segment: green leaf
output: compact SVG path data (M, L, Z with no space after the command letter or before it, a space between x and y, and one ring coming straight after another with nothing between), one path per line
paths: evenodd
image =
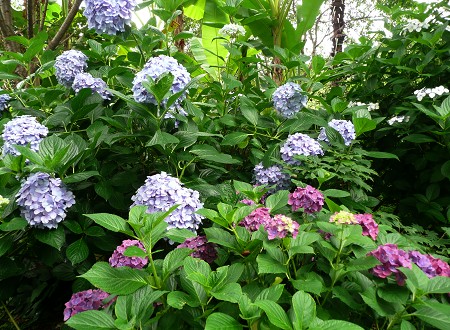
M234 236L228 232L220 228L217 228L211 227L209 228L204 228L205 233L209 242L215 243L222 246L227 247L233 250L235 250L239 249L235 236Z
M333 197L337 198L346 197L351 196L349 195L351 194L346 191L335 189L328 189L324 191L323 190L323 195L327 197Z
M291 282L295 289L310 292L316 295L320 295L323 289L324 285L323 279L317 274L313 272L308 272L310 273L307 273L302 277L296 280L291 280Z
M258 110L256 108L254 104L250 99L245 96L240 96L240 108L243 115L252 125L256 126L258 122L259 116Z
M19 151L21 155L25 157L27 159L34 164L42 166L44 162L40 155L36 152L24 146L14 145L14 148L18 151Z
M378 288L377 293L379 297L389 302L395 303L406 304L407 301L410 295L410 291L405 287L401 287L397 285L388 285L390 286L382 287Z
M233 303L238 303L242 295L242 289L239 283L230 283L228 284L227 284L219 290L210 292L212 293L210 294L215 298L219 300L226 301Z
M345 288L340 286L334 286L332 290L333 296L333 297L338 299L340 300L348 306L353 309L357 311L360 311L364 309L363 305L355 300L351 293Z
M147 257L147 253L141 248L137 246L128 246L123 253L124 256L131 257L138 257L143 258Z
M363 155L373 158L380 158L391 159L395 159L399 160L398 156L394 154L385 152L373 151L365 151L364 150Z
M209 145L203 145L205 144L201 145L197 145L190 150L190 152L196 155L201 159L215 162L225 164L233 164L240 163L240 161L232 158L232 156L228 154L221 153L218 151L213 147Z
M358 271L370 269L380 264L380 263L375 257L371 256L367 256L365 257L360 258L356 259L353 259L348 262L346 266L346 270L347 272L354 271Z
M232 132L234 133L227 134L224 138L221 143L221 145L228 145L233 146L238 144L246 140L250 134L242 132Z
M325 61L320 55L314 55L311 62L314 73L317 74L321 73L321 72L324 67L326 62Z
M449 293L450 291L450 277L437 276L432 278L428 281L428 285L426 291L427 294L434 293Z
M432 138L424 134L410 134L402 139L403 141L407 141L415 143L421 143L436 142L435 139Z
M66 255L73 265L83 262L88 257L89 253L89 249L84 239L79 239L68 246L66 251Z
M103 213L98 213L96 214L83 214L87 217L93 220L94 222L103 227L114 232L120 232L129 234L133 235L125 219L113 214Z
M176 269L182 266L185 258L192 253L191 249L185 248L176 248L168 253L165 257L163 263L163 278L165 278Z
M47 230L48 229L42 229L34 232L34 234L35 238L41 242L51 246L57 249L57 250L61 250L61 248L65 243L65 234L64 230L62 226L57 227L59 228Z
M216 312L209 315L206 321L205 330L215 330L219 329L230 330L236 330L243 329L243 326L237 321L232 317L228 315L223 313Z
M157 130L155 134L152 138L146 145L147 147L155 145L160 145L164 147L168 144L176 144L180 142L180 140L176 137L175 136L165 132L160 131L162 130Z
M193 232L187 229L183 228L172 228L166 232L165 236L171 240L177 243L182 243L188 238L194 237L195 235Z
M441 167L441 172L443 176L449 179L450 179L450 160L448 161L446 161Z
M95 310L88 310L74 315L70 317L70 319L66 321L66 324L76 330L117 330L114 323L114 320L111 315L107 314L106 312Z
M293 295L292 300L292 306L293 314L295 318L293 321L294 330L301 329L306 329L316 317L316 304L313 298L309 294L302 291L298 291Z
M12 231L21 230L27 227L28 225L28 221L23 218L14 218L10 220L11 221L1 223L0 226L0 230L3 231Z
M416 328L413 324L406 320L402 320L400 327L400 330L416 330Z
M303 0L301 5L297 5L297 32L299 36L299 40L301 40L308 30L312 28L320 11L320 8L324 0Z
M447 304L442 304L437 302L429 301L422 305L412 305L416 308L416 312L411 315L413 315L428 323L437 328L442 330L446 330L450 329L450 306Z
M149 81L143 81L142 84L148 92L150 92L155 98L158 104L160 104L169 92L171 88L174 79L174 75L169 72L165 72L157 78L155 82L151 77L147 77Z
M172 307L178 309L182 309L186 304L189 306L194 307L198 306L198 302L191 297L191 296L184 292L178 291L172 291L168 294L167 299L167 304Z
M87 171L85 172L77 173L70 175L66 176L62 181L67 184L74 183L85 181L90 178L94 176L98 176L100 175L98 171Z
M399 267L399 270L407 277L406 282L407 287L415 294L417 294L419 290L423 292L425 292L428 287L430 279L427 276L417 265L413 263L412 265L412 269L407 268L403 267Z
M111 294L124 295L130 294L147 284L147 280L148 274L143 270L126 267L114 268L110 266L107 262L97 262L89 271L79 276L86 279L95 286Z
M352 119L355 129L356 135L357 137L363 133L370 131L376 128L376 123L374 120L366 118L359 118L355 117Z
M266 274L264 273L273 274L278 274L283 273L283 274L287 273L287 269L285 265L282 264L276 260L267 255L263 254L261 254L257 256L258 271L258 274Z
M14 242L13 236L9 235L8 236L4 236L0 237L0 257L6 253L7 253L9 249L13 246L13 242Z
M266 314L270 322L274 325L282 329L288 330L292 329L290 321L286 313L281 306L274 302L270 300L261 300L259 301L255 301L254 304L263 310Z
M329 320L321 322L319 326L310 327L308 330L335 330L339 329L352 330L363 330L365 329L360 326L350 322L339 320Z
M205 288L209 288L208 279L211 272L211 269L208 263L200 259L188 256L183 260L183 264L186 275L189 280L197 282Z
M289 191L285 190L280 190L274 194L270 195L266 200L265 204L267 208L269 208L271 213L276 213L276 211L283 207L287 205L289 197Z

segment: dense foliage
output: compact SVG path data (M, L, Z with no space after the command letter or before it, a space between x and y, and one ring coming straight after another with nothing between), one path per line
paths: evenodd
M48 7L44 27L33 37L14 36L7 39L23 46L25 51L1 51L0 138L0 293L2 320L15 328L132 329L245 329L448 329L450 325L450 268L449 264L450 208L450 98L448 89L450 37L448 25L450 6L445 0L435 5L419 4L416 10L388 9L390 37L382 36L373 44L364 38L330 60L302 55L304 33L312 26L322 1L305 1L296 8L296 23L287 18L292 1L156 1L137 5L132 1L91 0L75 16L64 43L54 50L48 46L57 31L49 25L63 26L65 9L53 3ZM150 7L153 17L139 30L129 18L133 10ZM26 27L20 13L14 11L16 30ZM196 33L182 30L185 19L196 26Z

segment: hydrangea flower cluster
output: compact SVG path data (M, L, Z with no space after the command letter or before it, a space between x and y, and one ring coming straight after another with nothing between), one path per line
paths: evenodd
M296 133L292 135L289 135L286 141L280 150L281 156L283 160L287 163L291 165L299 165L302 163L294 158L295 155L303 155L308 156L323 155L324 153L321 146L318 142L307 135L302 133Z
M145 103L149 103L157 105L157 102L154 96L146 90L142 83L150 78L156 80L165 73L171 73L174 77L172 85L170 89L170 94L175 94L183 90L191 80L190 75L184 66L178 63L176 59L165 55L159 55L161 56L151 58L144 66L141 71L137 73L133 81L133 85L132 89L134 98L136 102ZM184 92L175 102L171 107L172 108L179 106L182 100L184 100L186 94ZM167 104L167 99L164 99L162 103L165 105Z
M48 133L48 128L38 122L34 116L24 115L13 118L12 120L5 124L2 136L4 143L2 151L3 156L10 154L16 156L21 154L15 149L13 145L25 146L30 145L30 148L34 151L38 151L40 142Z
M201 259L211 264L218 256L215 244L208 242L206 236L197 236L195 237L187 238L183 243L177 246L177 248L189 248L193 250L191 254L192 257Z
M277 214L269 221L265 223L265 228L268 233L268 239L271 240L277 238L284 238L290 234L294 239L298 235L298 231L299 225L297 222L286 216L281 214Z
M379 103L370 103L355 102L351 101L350 103L349 101L348 107L361 106L365 106L367 107L369 112L374 110L378 110L379 108Z
M356 137L355 129L353 123L350 121L344 120L340 120L332 119L328 124L328 126L338 131L344 140L344 145L349 146ZM318 137L318 140L320 140L324 141L328 143L329 141L324 127L322 127L320 133Z
M397 123L408 122L410 118L409 116L405 116L401 115L399 116L395 116L391 118L387 121L390 126L391 124L391 126L395 123Z
M137 247L146 252L146 251L142 243L138 240L123 240L121 245L116 248L112 255L109 259L109 263L111 266L116 268L119 267L127 266L132 268L141 269L147 265L148 261L148 257L143 258L135 256L130 257L123 254L128 247L133 246Z
M0 94L0 118L1 116L1 112L8 108L8 102L10 101L11 97L7 94ZM3 91L1 88L0 91Z
M414 263L430 278L437 276L441 276L450 277L450 268L449 264L440 259L434 257L430 255L424 255L417 251L410 251L409 254L410 259Z
M253 200L249 199L244 199L239 202L242 203L246 205L255 205L255 202Z
M67 321L69 318L78 313L89 310L97 310L100 308L104 308L110 305L114 301L112 300L106 304L102 301L110 296L109 294L99 289L91 289L83 291L72 294L70 300L65 304L64 315L64 321Z
M267 168L264 167L262 163L260 163L254 167L254 176L255 184L260 185L275 186L274 188L269 190L269 193L273 193L279 190L288 189L291 183L290 178L288 174L282 172L282 167L278 165L273 165Z
M355 217L359 225L361 225L361 226L363 230L362 234L365 236L369 236L374 240L376 240L379 232L378 225L373 219L372 215L370 214L356 214Z
M58 82L69 89L72 85L76 75L83 72L87 69L87 59L89 58L80 51L76 50L70 50L62 52L62 54L56 57L55 65L54 66L56 71L55 75Z
M433 99L443 95L445 93L449 93L449 89L443 86L437 86L439 87L431 88L423 88L419 90L414 90L414 95L416 95L418 101L422 101L423 98L427 96Z
M66 210L75 204L74 194L67 189L60 179L50 177L48 173L37 172L31 175L22 183L21 187L16 196L18 204L21 210L21 214L28 222L31 226L39 228L57 228L59 222L63 221L66 216Z
M295 191L289 194L288 204L292 206L292 211L296 211L302 207L305 213L310 214L317 212L321 210L324 204L324 196L320 191L309 185L304 188L298 186Z
M220 29L218 33L223 36L228 36L234 39L240 36L244 36L246 32L244 28L240 25L236 24L226 24Z
M89 73L84 73L84 72L76 75L73 82L72 87L75 92L76 93L85 88L90 88L93 93L96 92L105 100L109 100L112 98L112 94L106 90L108 87L106 83L100 78L95 78Z
M162 173L147 177L145 184L138 189L136 194L131 198L134 202L131 206L140 205L148 206L147 213L166 211L175 205L179 205L165 220L168 224L168 229L175 228L185 228L195 232L201 223L203 217L195 213L199 209L203 208L203 203L200 202L199 195L197 191L184 187L178 178L174 178L164 172L160 172Z
M435 16L433 15L429 15L422 23L420 20L416 19L409 19L403 27L402 32L404 34L414 32L414 31L419 32L430 27L430 23L434 20L435 20Z
M358 224L358 220L356 219L355 215L349 212L345 211L340 211L335 213L331 216L329 222L333 222L339 224Z
M381 278L385 278L391 275L391 274L395 274L396 280L399 285L404 285L405 277L398 269L400 267L412 268L411 260L408 253L403 250L398 249L397 245L393 244L385 244L380 246L375 250L368 253L368 255L372 255L382 263L381 265L378 265L373 268L372 271L375 275Z
M257 231L261 225L265 226L265 224L271 221L271 217L269 211L269 209L264 207L259 207L261 208L258 208L253 211L240 222L239 225L244 227L251 232Z
M302 90L300 85L292 82L288 82L275 90L272 96L275 110L284 118L291 118L299 111L306 106L308 99L306 95L302 94Z
M83 14L87 19L88 27L95 29L98 34L105 33L109 35L115 35L119 32L125 31L125 26L130 24L136 1L134 0L85 0L85 8Z

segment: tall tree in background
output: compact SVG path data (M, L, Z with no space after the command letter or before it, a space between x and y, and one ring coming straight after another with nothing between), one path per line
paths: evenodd
M333 0L331 4L332 16L333 35L332 36L332 49L331 56L335 56L338 52L342 52L343 48L343 45L345 37L344 31L345 25L344 17L345 9L345 0Z

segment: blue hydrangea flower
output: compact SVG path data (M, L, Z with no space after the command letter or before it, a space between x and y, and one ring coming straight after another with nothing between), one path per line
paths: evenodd
M55 74L58 82L69 89L72 85L76 75L83 72L87 69L87 59L89 58L80 51L76 50L70 50L62 52L62 54L56 57L55 65L54 65L56 72Z
M328 126L338 131L343 138L346 146L350 145L352 142L356 137L355 129L353 124L351 121L345 120L340 120L332 119L328 124ZM318 139L324 141L328 143L329 141L324 127L322 127Z
M174 178L164 172L160 172L162 173L147 177L145 184L138 189L136 194L131 198L134 202L131 206L139 205L143 205L148 207L147 213L162 211L166 211L174 205L179 205L165 220L168 224L168 229L175 228L185 228L195 232L201 223L203 217L195 213L199 209L203 208L203 203L200 202L199 195L197 191L184 187L178 178Z
M133 11L137 1L131 0L85 0L85 8L83 14L87 19L88 27L95 29L98 34L104 33L110 35L115 35L119 32L125 31L125 27L126 25L130 26Z
M324 153L321 146L318 142L307 135L302 133L296 133L292 135L289 135L286 141L280 150L281 156L283 160L287 163L291 165L300 165L300 161L294 159L294 155L303 155L307 156L314 155L323 155Z
M8 102L10 101L11 97L7 94L0 94L0 118L1 116L1 112L8 108ZM4 90L0 89L0 92Z
M17 156L21 154L15 149L13 145L18 145L23 146L30 145L31 150L38 151L40 142L48 133L48 129L37 121L35 117L24 115L15 118L5 124L2 136L4 142L2 150L2 155L4 156L10 154Z
M289 82L281 86L276 89L272 96L275 110L284 118L291 118L299 111L306 106L307 100L307 96L303 94L300 85L292 82Z
M157 102L153 95L146 90L142 83L144 81L148 81L150 77L151 79L156 80L165 73L171 73L174 77L170 93L174 94L182 91L191 80L190 75L184 66L178 63L176 59L165 55L160 55L160 56L152 58L147 62L142 70L137 73L133 81L133 85L132 89L134 98L137 102L144 103L149 103L157 105ZM185 99L185 93L183 93L170 108L179 108L180 103ZM168 103L166 98L162 102L164 106Z
M279 190L288 189L290 186L290 176L287 174L282 172L282 167L278 165L273 165L265 169L263 165L264 164L260 163L254 167L254 179L256 185L264 185L271 186L275 185L275 188L269 190L269 193L273 193Z
M57 228L59 222L63 221L66 216L66 210L76 203L72 192L68 190L59 178L53 178L47 173L38 172L31 175L23 182L19 191L16 196L18 204L21 210L21 214L28 222L32 227L43 228Z
M111 93L106 90L108 87L106 83L100 78L95 78L89 73L80 73L75 76L74 81L72 85L73 90L77 93L84 88L89 88L93 92L97 92L102 98L106 100L110 100L112 96Z

